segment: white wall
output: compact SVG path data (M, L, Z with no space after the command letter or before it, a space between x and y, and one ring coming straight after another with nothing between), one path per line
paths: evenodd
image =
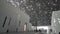
M16 29L18 25L17 26L18 22L17 20L19 20L17 18L19 9L17 6L16 8L10 5L4 0L0 0L0 32L6 32L7 28L8 29L12 31L16 31ZM7 20L6 21L4 29L2 26L4 21L4 20L7 15ZM9 26L8 27L9 20L11 17L11 22Z
M8 4L6 0L0 0L0 32L6 32L6 31L8 28L10 32L15 31L16 31L16 28L18 28L18 31L24 31L23 28L24 30L24 25L26 21L28 24L27 26L29 30L31 29L31 25L29 25L29 21L30 17L23 11L25 10L21 11L18 7L15 7L10 4ZM2 27L3 23L4 20L7 15L7 20L5 24L5 27L4 28ZM9 20L11 17L11 22L9 26L8 27ZM21 19L21 25L19 27L19 22Z

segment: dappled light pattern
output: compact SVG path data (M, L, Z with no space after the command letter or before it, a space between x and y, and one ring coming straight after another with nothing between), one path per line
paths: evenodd
M37 23L38 26L42 26L45 25L43 26L50 25L51 25L51 20L52 12L55 11L60 10L60 3L59 5L60 1L59 3L60 0L13 0L13 1L18 4L15 4L15 5L23 10L25 10L25 11L30 17L30 24L31 22L33 26L36 26Z

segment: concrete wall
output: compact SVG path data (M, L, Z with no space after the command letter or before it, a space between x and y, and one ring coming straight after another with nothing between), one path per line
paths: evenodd
M0 0L0 32L6 32L7 30L7 28L10 32L18 30L19 31L24 31L24 25L26 21L28 24L29 24L29 21L30 17L23 11L25 10L21 11L18 7L15 7L8 3L7 2L6 0ZM4 27L2 27L2 26L4 22L4 20L7 15L7 19ZM27 27L29 31L30 29L31 31L31 25L28 25ZM7 24L9 24L9 20L11 19L10 25ZM21 21L21 23L18 22ZM19 26L19 24L20 24L20 25ZM18 29L17 30L17 28L18 28Z
M60 30L60 11L54 11L52 14L52 25L53 33L56 32L56 34L59 34Z

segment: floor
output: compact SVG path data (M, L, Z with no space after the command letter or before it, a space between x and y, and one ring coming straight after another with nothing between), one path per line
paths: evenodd
M0 33L1 34L39 34L35 32L10 32L8 33Z

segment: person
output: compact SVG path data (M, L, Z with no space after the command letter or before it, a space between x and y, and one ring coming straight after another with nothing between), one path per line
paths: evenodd
M50 31L49 34L53 34L52 29L48 30Z
M6 33L8 33L10 31L7 29Z
M39 34L43 34L41 30L39 28Z

